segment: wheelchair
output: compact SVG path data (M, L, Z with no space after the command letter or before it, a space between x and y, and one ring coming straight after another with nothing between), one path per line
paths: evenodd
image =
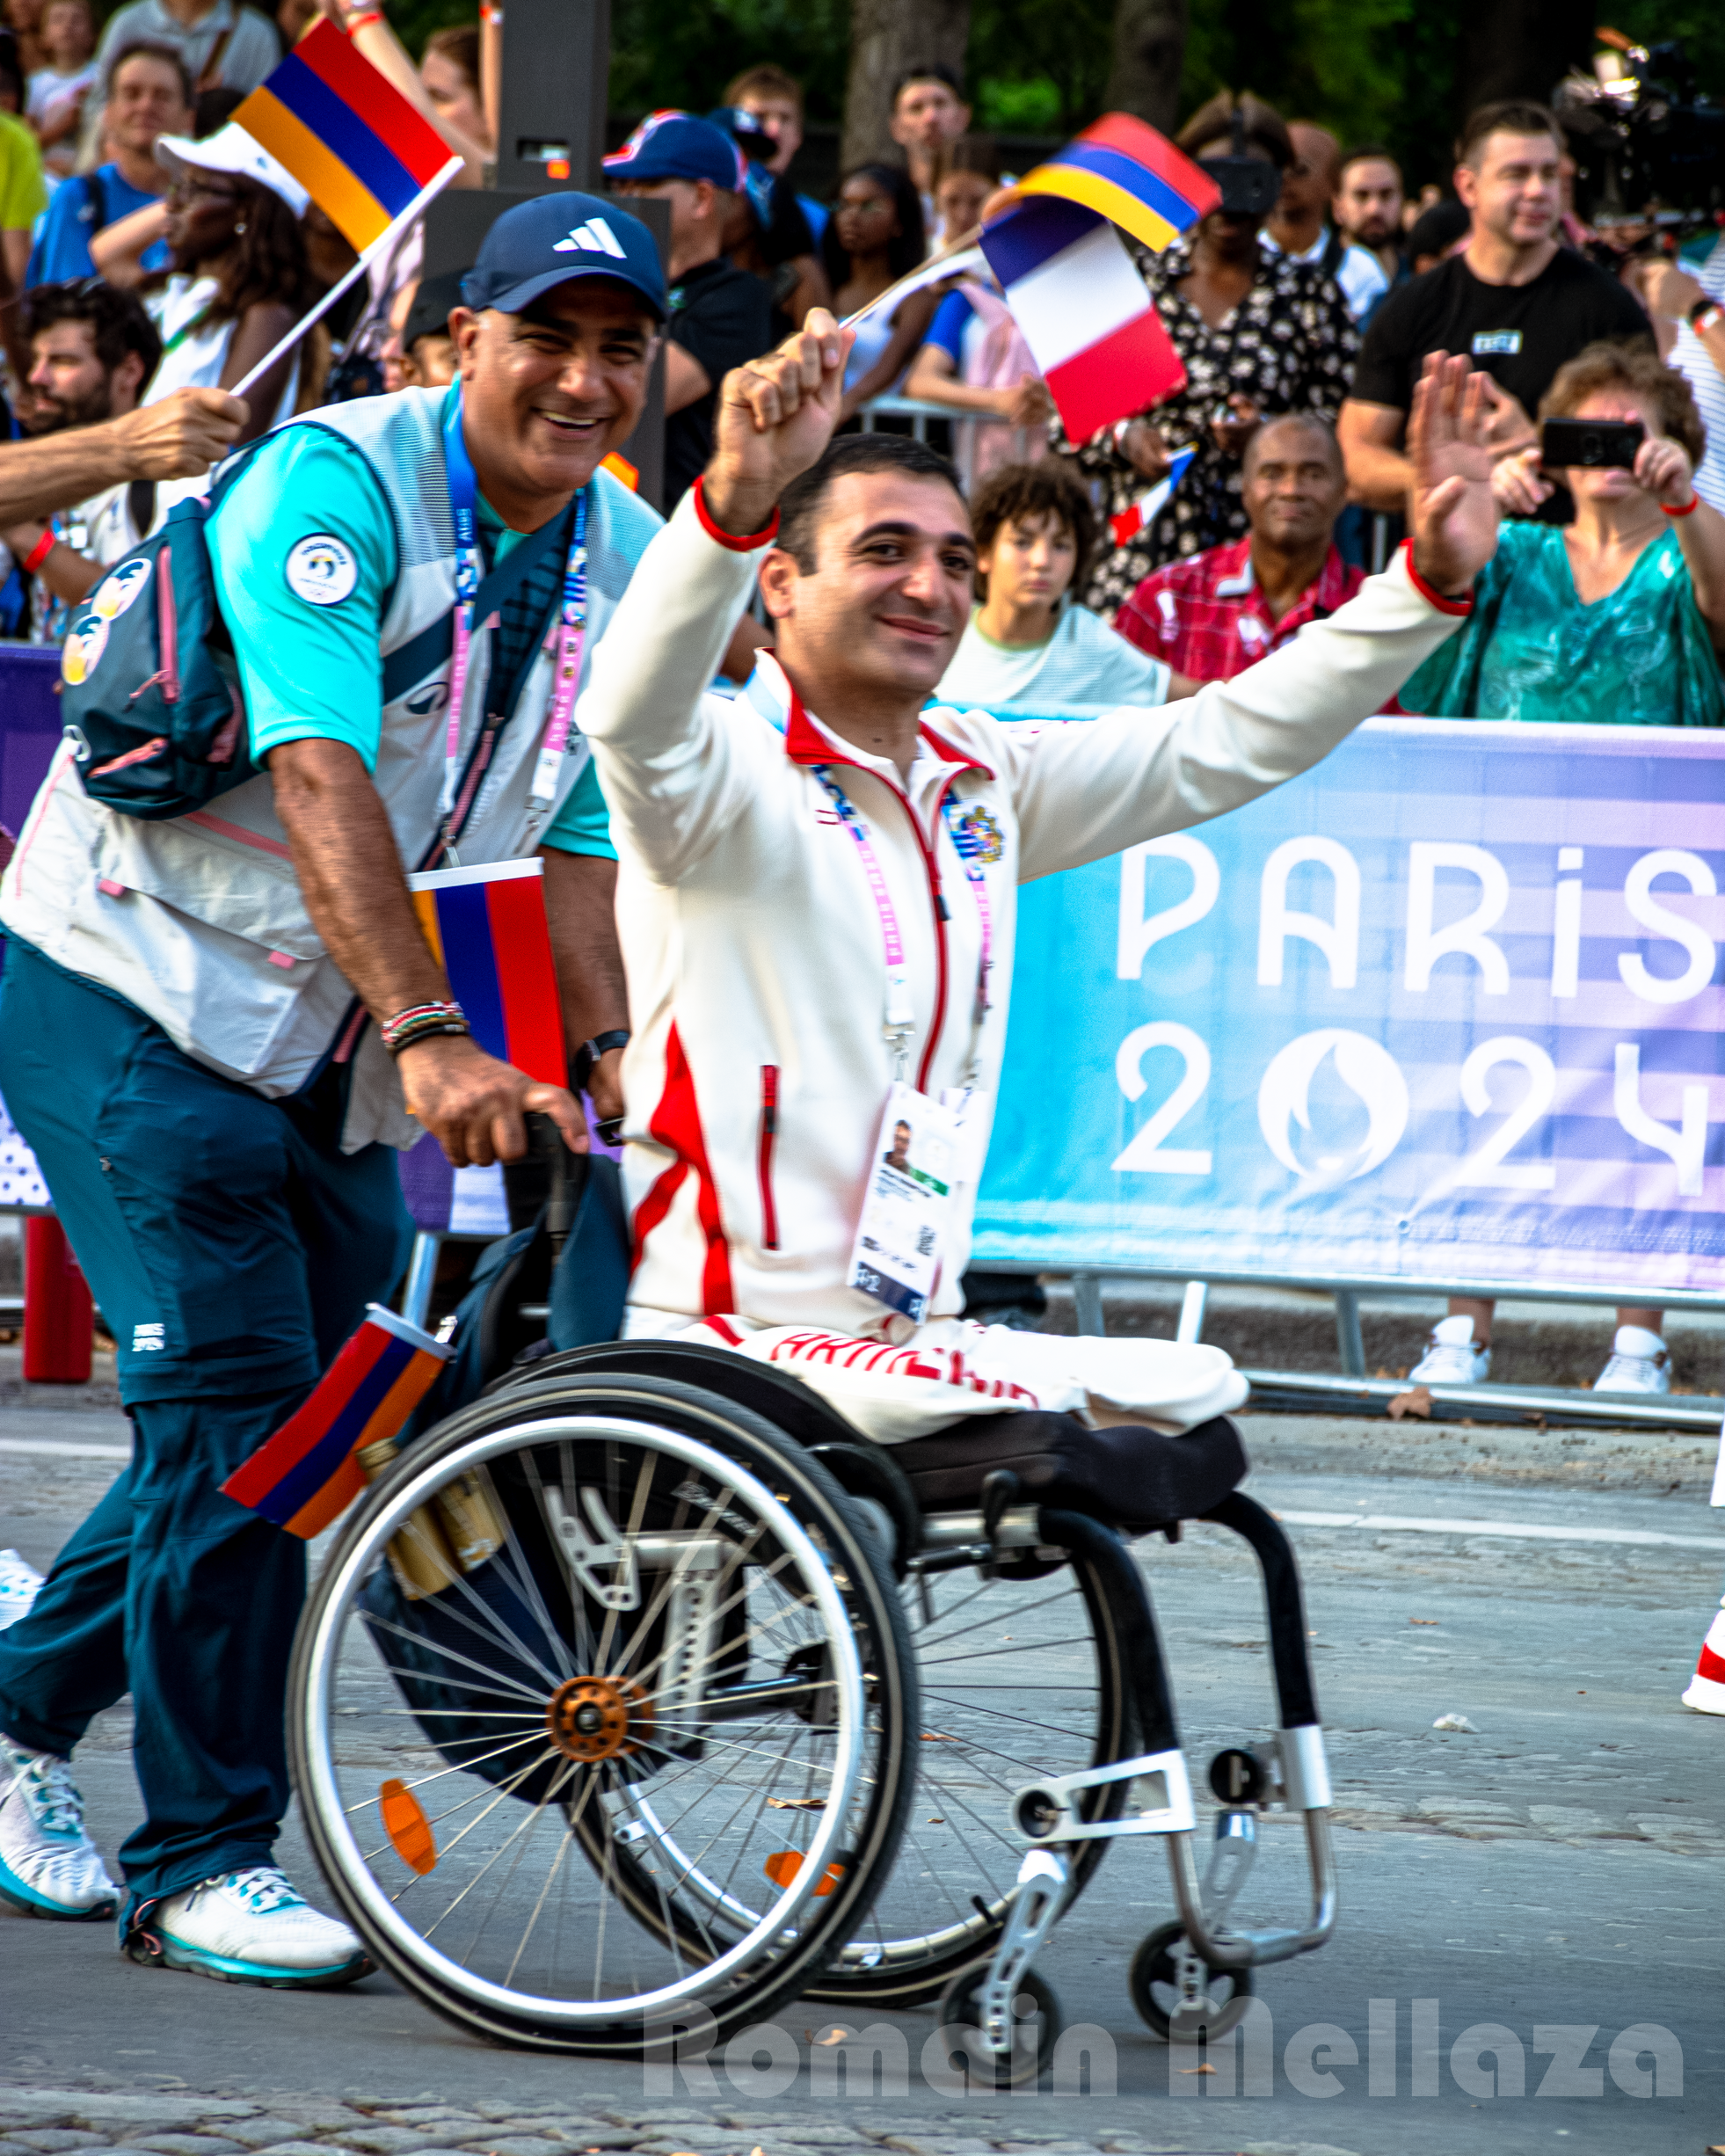
M889 1449L871 1443L795 1378L711 1346L640 1340L547 1353L507 1374L392 1460L348 1516L307 1602L290 1674L289 1747L307 1829L335 1900L377 1962L437 2013L492 2040L580 2055L654 2055L675 2040L720 2043L794 1999L897 2011L933 2002L972 2086L1006 2087L1034 2078L1053 2055L1060 2009L1032 1960L1117 1839L1158 1836L1168 1852L1174 1916L1143 1941L1129 1973L1134 2007L1169 2042L1219 2038L1246 2011L1255 1968L1322 1947L1336 1921L1328 1787L1294 1554L1273 1518L1238 1490L1248 1463L1226 1418L1178 1438L1030 1411L984 1417ZM1144 1571L1127 1539L1201 1517L1242 1536L1263 1570L1279 1728L1211 1763L1216 1839L1200 1878L1197 1808ZM1303 1815L1311 1909L1303 1927L1251 1930L1231 1921L1269 1806Z

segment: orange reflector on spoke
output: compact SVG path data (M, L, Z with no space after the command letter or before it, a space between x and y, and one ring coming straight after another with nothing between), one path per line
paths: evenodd
M803 1854L794 1851L785 1851L770 1854L763 1862L763 1872L770 1882L782 1889L790 1886L799 1875L804 1860ZM842 1866L828 1865L826 1876L815 1889L815 1898L821 1898L830 1894L842 1878Z
M399 1780L390 1779L380 1785L380 1803L382 1822L396 1853L410 1868L421 1875L430 1873L439 1859L432 1828L416 1796Z

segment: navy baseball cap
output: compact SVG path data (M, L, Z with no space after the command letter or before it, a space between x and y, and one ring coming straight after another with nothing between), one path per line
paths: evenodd
M580 278L602 277L629 286L639 295L661 323L667 315L664 275L656 244L646 226L615 202L577 191L547 193L512 208L497 218L485 237L474 267L462 280L462 295L468 307L519 313L559 285Z
M740 193L744 187L746 169L742 155L729 135L710 122L683 111L667 109L654 113L640 123L618 151L603 158L603 168L608 179L614 183L635 181L649 184L668 179L706 180L717 187Z

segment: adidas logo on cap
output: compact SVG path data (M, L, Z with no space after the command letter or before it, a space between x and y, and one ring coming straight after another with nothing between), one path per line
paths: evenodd
M570 231L567 237L554 244L553 251L564 252L579 251L609 255L619 259L625 259L625 251L603 217L594 216Z

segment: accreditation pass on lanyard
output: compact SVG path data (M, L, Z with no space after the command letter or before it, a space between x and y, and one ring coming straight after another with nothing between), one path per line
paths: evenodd
M906 1082L914 1018L903 938L882 869L862 819L826 769L819 766L814 772L858 850L882 929L886 974L883 1034L893 1058L894 1074L875 1147L846 1282L915 1324L921 1322L941 1274L957 1185L975 1179L975 1133L984 1126L983 1095L973 1083L949 1089L938 1102ZM980 869L958 848L982 923L982 951L972 1034L972 1067L987 1006L986 986L992 951L992 921Z
M456 599L440 818L451 838L464 825L490 758L491 739L503 719L488 716L482 739L462 780L461 750L462 718L469 666L481 567L477 528L477 484L462 432L461 392L457 388L448 401L441 426L455 534ZM577 495L572 539L564 570L558 618L546 643L555 638L553 685L548 725L541 742L531 784L528 814L536 819L548 812L555 798L559 774L571 734L583 654L587 597L586 550L587 492Z

